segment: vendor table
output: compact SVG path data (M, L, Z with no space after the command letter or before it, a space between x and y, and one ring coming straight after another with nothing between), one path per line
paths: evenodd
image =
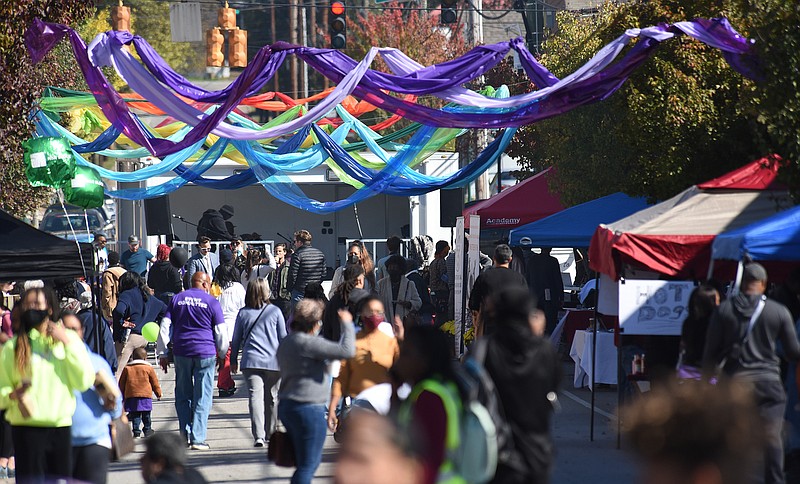
M589 386L591 390L592 373L593 369L592 352L594 332L580 330L575 332L575 336L570 351L570 356L575 361L574 382L574 388ZM595 377L595 382L605 384L617 384L617 349L614 343L614 333L601 331L598 335L597 354L597 371Z

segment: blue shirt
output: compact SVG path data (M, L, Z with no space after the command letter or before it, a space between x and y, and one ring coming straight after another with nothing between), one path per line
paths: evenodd
M130 271L136 272L143 276L147 273L147 262L155 257L150 252L145 249L141 248L136 252L131 252L130 250L126 250L121 256L120 261L121 266Z
M287 335L283 314L277 306L270 304L263 308L257 309L245 307L240 310L237 316L232 340L231 353L231 360L234 364L238 358L239 348L243 350L241 365L241 369L263 369L276 371L280 369L277 360L277 350L280 343Z
M109 428L112 418L118 418L122 411L122 400L121 393L117 400L115 409L109 413L103 406L103 402L93 386L83 392L75 391L76 407L72 420L71 433L73 447L86 446L95 444L110 448L111 444L109 432ZM100 356L91 352L87 345L87 350L95 373L101 371L106 373L110 381L115 381L114 376L107 362Z

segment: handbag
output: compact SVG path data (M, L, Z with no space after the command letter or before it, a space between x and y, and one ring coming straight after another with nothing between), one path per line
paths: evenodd
M284 429L277 428L271 435L269 439L267 456L269 460L279 467L296 467L296 458L293 444L289 435Z
M121 417L113 420L110 425L111 438L112 442L112 461L118 461L126 455L134 451L135 447L135 443L132 431L127 418L123 414Z

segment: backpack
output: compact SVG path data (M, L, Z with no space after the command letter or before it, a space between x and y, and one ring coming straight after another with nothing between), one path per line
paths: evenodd
M457 384L462 396L461 436L459 448L453 458L457 473L469 482L478 484L488 482L494 477L498 462L503 461L504 455L513 449L513 437L504 415L503 408L491 377L483 366L487 350L486 338L478 339L463 364L456 367Z

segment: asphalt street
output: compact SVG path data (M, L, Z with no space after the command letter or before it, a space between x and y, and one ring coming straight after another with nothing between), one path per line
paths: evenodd
M564 384L559 396L560 409L555 418L553 429L556 453L552 483L557 484L631 484L635 482L636 469L634 460L628 452L617 449L616 390L612 387L599 388L596 395L596 409L594 441L590 441L590 411L591 391L572 388L573 365L568 361L564 361ZM265 449L253 448L245 386L240 375L236 375L237 393L231 398L214 398L208 432L209 451L188 451L189 463L203 474L209 482L263 482L288 483L293 469L279 468L267 461ZM163 400L154 402L153 425L156 432L177 432L177 420L174 407L174 371L166 375L157 368L164 392ZM127 456L120 462L111 464L108 483L143 483L138 463L145 445L140 441L135 452ZM313 482L332 483L337 445L329 434L324 450L323 461Z

